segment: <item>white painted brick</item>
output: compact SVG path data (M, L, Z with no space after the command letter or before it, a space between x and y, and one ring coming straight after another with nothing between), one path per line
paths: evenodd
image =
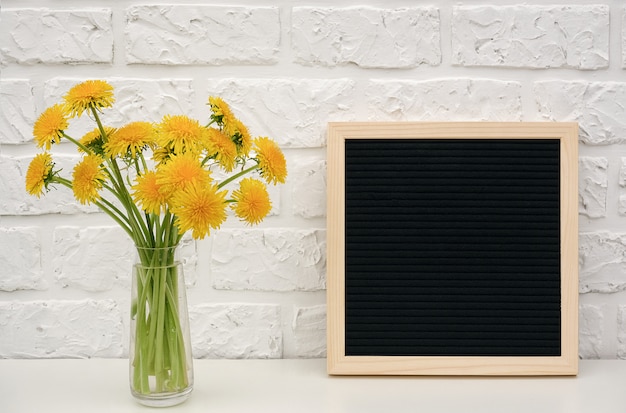
M0 79L0 144L19 144L33 140L32 134L33 126L35 120L35 108L33 92L33 88L29 80L25 79Z
M618 204L618 211L619 215L626 216L626 194L621 194L623 195L619 195Z
M472 121L520 121L522 116L521 84L517 82L480 79L440 79L424 81L398 80L374 80L369 83L366 91L367 105L371 113L370 117L377 120Z
M43 273L41 261L41 245L38 228L32 227L24 227L4 228L0 227L0 291L8 291L38 289L47 289L47 284L43 278Z
M600 359L603 349L604 315L601 307L593 305L581 305L579 309L579 356L584 359Z
M605 5L546 6L530 5L516 5L512 6L454 6L451 31L452 35L452 59L454 64L469 66L501 66L531 68L553 68L600 69L608 67L609 57L609 7Z
M0 32L0 49L3 63L35 64L40 63L113 63L113 46L112 13L110 8L99 8L64 10L24 8L25 9L5 9L0 13L2 24Z
M626 106L626 82L601 82L567 81L554 80L537 82L534 85L534 93L539 115L543 120L558 121L574 121L579 123L579 136L582 142L593 145L603 145L618 144L626 142L626 117L623 110Z
M211 271L214 288L222 290L290 291L315 291L325 289L326 255L326 234L324 230L307 229L303 230L289 229L257 229L253 230L225 229L216 232L213 236L213 247L211 265Z
M276 63L281 31L279 9L275 7L258 7L179 5L148 5L132 6L127 9L126 42L126 59L128 63L161 64L181 65L188 64L267 64Z
M183 264L183 271L187 288L193 287L196 285L198 277L198 258L199 260L197 242L191 236L190 232L187 232L180 241L177 253L177 259Z
M579 157L579 177L578 181L579 213L587 216L591 218L598 218L606 216L606 204L608 185L608 159L603 157Z
M617 324L617 336L618 344L617 353L617 357L621 359L626 359L626 305L618 305Z
M358 6L359 7L339 8L296 7L292 11L292 36L291 40L296 62L305 65L333 66L347 64L354 64L366 68L412 68L422 64L439 65L441 60L439 11L434 7L386 9Z
M328 121L354 120L355 81L347 79L244 79L238 78L218 79L208 79L209 88L208 95L222 97L231 107L235 115L241 119L249 128L251 133L256 136L260 135L273 137L280 146L298 148L320 147L325 145L325 132Z
M294 214L306 218L326 217L326 160L315 157L308 157L306 158L296 158L296 160L288 164L288 169L290 172L290 180L292 183L292 205Z
M0 358L28 358L121 357L124 351L123 338L123 325L121 313L116 303L112 300L99 300L87 299L78 301L59 301L55 300L20 302L0 302Z
M0 156L0 191L3 195L0 199L0 215L37 215L58 213L67 214L82 212L97 212L97 207L93 205L81 205L74 197L71 190L61 185L51 187L49 191L38 198L27 193L25 187L25 178L28 167L33 157L40 152L36 151L30 157L22 157ZM78 159L78 156L58 155L53 155L53 159L57 166L63 170L61 176L71 179L71 172Z
M326 357L326 305L319 305L317 306L296 308L292 327L294 332L296 357L307 358L315 358Z
M622 10L622 22L621 26L622 30L621 35L621 40L622 62L622 68L626 70L626 8L625 6Z
M190 307L189 314L191 326L191 333L194 358L226 358L230 359L253 358L264 358L273 359L282 357L283 348L280 306L271 304L246 304L230 303L228 304L203 304Z
M76 288L90 292L109 291L115 284L130 288L130 278L134 256L134 251L132 242L122 229L117 227L91 227L87 228L71 227L59 227L54 230L52 251L53 255L52 265L56 280L64 287Z
M618 213L623 216L626 215L626 158L622 157L621 160L618 180L619 186L619 194L618 209Z
M580 233L579 238L579 289L581 293L593 292L610 293L626 290L626 234L619 234L602 231L598 232Z
M107 126L118 127L128 122L135 121L159 122L164 115L170 114L174 115L183 114L193 117L203 116L204 120L208 117L206 108L198 106L195 101L195 90L191 79L160 79L156 80L133 78L104 78L114 89L115 102L111 108L104 109L100 117L102 122ZM73 85L87 80L82 78L70 78L58 77L45 82L44 87L45 102L47 106L62 102L63 97ZM97 126L87 115L70 120L70 126L67 133L77 139Z
M620 169L618 179L618 183L620 188L626 188L626 157L622 157L620 160Z

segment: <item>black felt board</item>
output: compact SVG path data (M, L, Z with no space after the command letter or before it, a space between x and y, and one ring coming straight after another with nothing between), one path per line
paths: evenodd
M559 356L561 351L560 264L559 139L386 139L348 139L345 145L345 356Z

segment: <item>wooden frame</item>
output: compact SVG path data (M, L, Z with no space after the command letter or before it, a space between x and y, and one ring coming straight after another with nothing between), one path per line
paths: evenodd
M578 167L578 127L576 123L554 123L449 122L348 122L344 123L328 123L328 157L327 184L328 193L327 212L328 241L327 302L327 370L329 375L576 375L578 370L578 201L577 197ZM555 139L559 140L560 184L560 306L561 310L560 327L560 354L556 356L487 356L371 355L346 355L346 319L345 248L346 220L345 183L346 142L353 139L363 140L388 138L399 139Z

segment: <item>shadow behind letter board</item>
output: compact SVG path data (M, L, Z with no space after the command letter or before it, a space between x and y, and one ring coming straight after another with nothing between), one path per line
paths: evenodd
M577 125L567 123L336 123L329 125L328 368L331 374L577 374Z

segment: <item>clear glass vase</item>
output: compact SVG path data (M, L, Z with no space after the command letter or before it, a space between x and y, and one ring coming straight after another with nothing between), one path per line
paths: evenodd
M132 394L140 404L155 407L166 407L184 402L189 396L193 387L193 366L185 285L182 265L176 258L176 247L154 248L138 248L136 261L133 267L131 295L131 313L129 359L130 365L130 386Z

